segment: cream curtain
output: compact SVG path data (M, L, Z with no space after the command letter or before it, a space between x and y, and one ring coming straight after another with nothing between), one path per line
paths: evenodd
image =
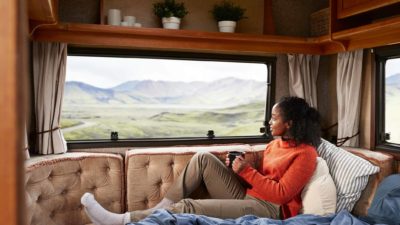
M34 86L34 96L35 104L34 108L36 117L36 146L39 154L48 154L63 153L67 151L66 143L60 128L60 118L62 101L64 89L66 69L67 49L67 45L63 43L46 43L34 42L32 47Z
M363 50L356 50L358 51L340 53L338 54L337 67L337 89L338 111L338 145L358 147L359 143L359 122L360 112L361 92L362 70Z
M316 85L318 73L319 65L319 56L315 55L293 54L288 54L289 72L289 92L291 96L295 96L303 98L309 103L312 107L317 108L317 89Z

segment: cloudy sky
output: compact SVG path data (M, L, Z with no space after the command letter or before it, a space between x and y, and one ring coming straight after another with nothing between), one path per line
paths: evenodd
M386 77L392 76L392 75L400 73L400 58L395 59L389 60L388 60L386 64Z
M129 58L88 57L72 56L68 56L67 67L67 72L66 81L79 81L87 83L97 87L106 88L113 87L129 80L152 80L175 81L191 82L192 81L211 81L221 79L227 77L234 77L242 79L248 79L266 82L267 72L267 68L265 64L257 63L241 63L221 62L199 61L176 60Z

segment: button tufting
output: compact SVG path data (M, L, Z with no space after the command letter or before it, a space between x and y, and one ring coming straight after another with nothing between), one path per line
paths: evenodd
M67 190L64 190L60 193L63 195L67 194Z
M49 216L51 218L55 217L55 211L52 211Z

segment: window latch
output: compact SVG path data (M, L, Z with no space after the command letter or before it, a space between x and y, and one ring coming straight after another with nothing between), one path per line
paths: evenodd
M118 132L114 131L112 131L111 134L111 140L113 141L117 141L118 139Z
M390 133L385 133L384 136L384 141L390 140Z
M207 135L207 136L209 139L213 139L215 137L214 132L213 130L208 130Z
M260 127L260 131L259 129L260 133L265 134L266 132L266 128L264 127Z

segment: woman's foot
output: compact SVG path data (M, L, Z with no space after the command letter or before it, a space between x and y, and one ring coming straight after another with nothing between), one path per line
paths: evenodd
M85 193L81 198L81 202L82 204L85 208L86 213L94 224L97 225L125 225L125 224L130 222L130 213L120 214L113 213L108 211L101 206L95 199L92 193Z

